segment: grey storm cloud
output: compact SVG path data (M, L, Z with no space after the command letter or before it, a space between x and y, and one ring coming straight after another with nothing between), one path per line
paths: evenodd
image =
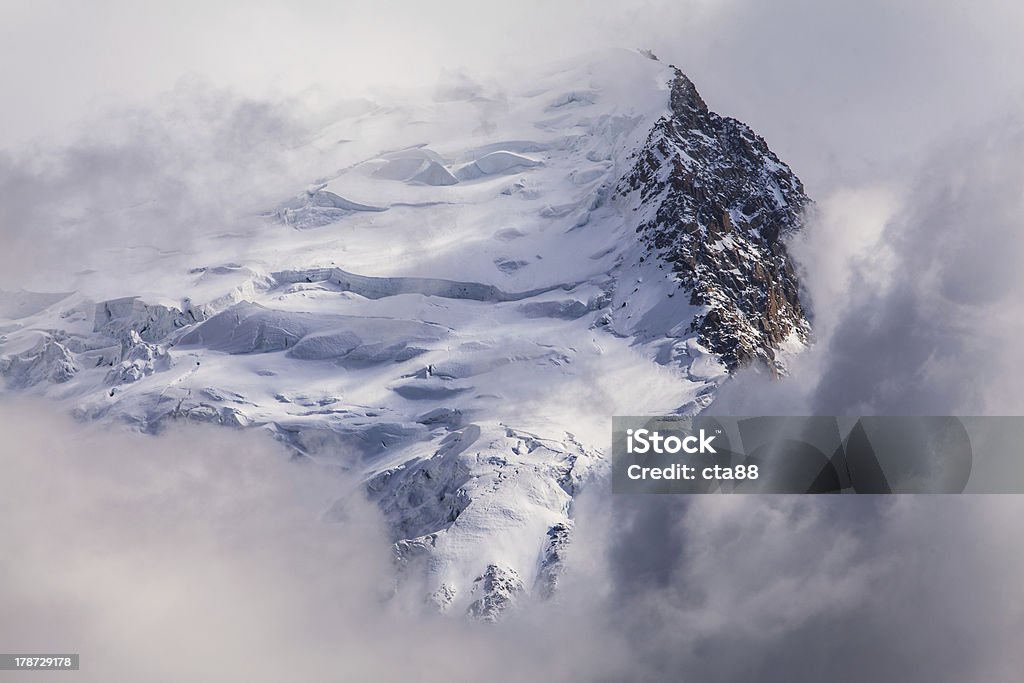
M825 499L789 496L698 499L690 503L666 495L660 500L622 498L608 515L608 570L614 578L611 599L600 614L612 614L613 627L628 640L634 667L630 680L797 681L1012 681L1023 661L1014 643L1024 615L1017 604L1020 588L1014 576L1024 559L1024 549L1006 537L1006 522L1021 509L1020 497L913 497L891 498L832 496Z

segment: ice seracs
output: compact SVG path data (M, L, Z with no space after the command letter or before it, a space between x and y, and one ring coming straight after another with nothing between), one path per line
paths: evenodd
M385 211L387 207L372 206L353 201L325 189L326 183L308 189L294 198L284 202L277 208L275 216L280 221L287 225L297 228L312 228L324 226L339 220L353 212L374 212Z

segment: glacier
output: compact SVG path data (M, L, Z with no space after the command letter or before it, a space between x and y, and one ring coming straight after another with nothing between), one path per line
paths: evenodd
M5 393L42 395L79 417L155 434L176 421L195 421L270 432L300 458L335 464L360 484L338 496L366 495L379 506L390 527L396 562L432 609L491 621L524 596L543 599L556 593L564 557L573 551L574 501L606 476L611 414L697 414L736 367L754 362L782 375L787 354L800 352L810 332L786 243L809 201L797 176L747 126L711 112L686 75L646 53L619 50L583 57L533 78L525 88L416 97L354 110L306 141L318 161L305 188L283 187L278 206L252 206L253 237L243 246L213 234L191 249L168 254L113 249L116 277L99 280L86 271L68 292L0 292L0 369Z

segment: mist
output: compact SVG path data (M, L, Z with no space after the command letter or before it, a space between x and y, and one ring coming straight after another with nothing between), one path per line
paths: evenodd
M70 142L85 119L117 106L139 106L186 80L198 78L243 97L276 101L300 95L320 105L393 87L430 87L446 74L464 73L477 78L498 80L602 47L648 48L689 74L714 109L749 123L793 166L816 198L839 185L899 175L920 162L922 154L950 133L979 124L1021 100L1024 76L1017 67L1024 55L1018 36L1024 25L1024 11L1015 3L993 0L970 3L916 0L895 4L881 0L818 3L807 0L712 0L617 2L525 2L501 4L448 0L434 3L302 1L280 5L266 3L192 2L145 8L120 0L93 2L8 2L0 11L0 53L4 62L24 65L0 74L0 90L11 105L4 110L0 146L20 146L32 140Z
M377 511L342 474L325 466L291 461L286 450L264 434L184 425L156 437L83 425L28 404L0 404L0 429L5 434L0 485L0 529L9 546L0 559L0 639L9 651L81 653L79 680L334 680L357 676L380 681L469 679L484 671L497 681L734 680L814 680L1011 681L1024 663L1014 638L1024 623L1024 548L1006 538L1005 521L1024 513L1018 496L949 498L795 497L697 499L614 497L599 484L583 496L564 589L553 603L525 600L498 625L428 614L421 598L398 590L389 537ZM344 514L329 523L323 513L341 500ZM68 673L43 674L40 680L64 680Z
M0 89L8 106L0 116L0 224L7 247L0 259L0 287L72 288L70 275L111 265L97 253L107 245L127 242L150 250L200 248L201 237L247 233L259 228L251 219L331 170L303 145L355 102L391 104L451 83L472 83L491 97L589 51L611 47L648 48L689 74L713 109L749 123L799 175L818 204L881 186L899 193L939 151L1001 117L1015 117L1024 105L1024 51L1016 37L1024 26L1024 11L1012 3L988 0L967 6L953 2L816 2L789 0L767 4L748 0L622 3L532 2L498 5L449 0L434 4L301 1L283 6L226 2L187 3L145 9L117 0L91 3L12 2L0 9L0 58L23 66L0 73ZM872 211L871 207L848 207L846 213Z
M185 425L157 437L75 423L69 417L48 415L38 403L0 403L0 430L5 434L0 459L0 529L10 546L0 557L0 641L9 652L74 652L82 655L78 680L328 681L355 677L370 680L466 681L485 668L498 680L598 680L603 668L617 665L585 636L594 629L583 622L567 641L552 639L537 629L539 614L491 628L429 614L422 596L399 590L389 535L376 507L365 501L358 486L334 468L292 461L287 450L265 434ZM529 659L515 654L517 647L530 651ZM52 681L70 675L59 671Z

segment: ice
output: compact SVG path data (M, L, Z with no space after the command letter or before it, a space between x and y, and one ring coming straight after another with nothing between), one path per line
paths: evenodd
M11 388L22 389L42 383L61 384L69 381L78 373L79 369L71 352L59 342L48 336L43 338L32 348L20 354L0 358L0 375L4 376Z
M309 333L337 322L334 317L311 314L276 311L257 304L244 302L216 315L181 338L179 346L184 348L198 346L231 354L264 353L289 349Z
M7 292L0 289L0 319L16 320L29 317L45 310L51 306L69 297L72 293L47 293L22 290L15 292Z
M445 167L436 161L430 161L410 179L413 182L433 186L445 186L457 184L459 180Z
M278 220L287 225L300 229L319 227L333 223L355 212L379 212L387 210L387 207L375 206L356 202L324 189L325 184L310 189L279 205L275 213Z
M528 298L557 289L572 289L577 283L562 283L520 292L508 292L489 284L449 280L439 278L387 277L376 277L360 275L337 268L274 272L274 278L283 283L326 281L342 291L353 292L370 299L377 299L413 293L446 298L492 302L515 301Z
M503 150L499 150L487 154L456 170L455 177L463 181L472 180L487 176L507 173L511 171L539 166L543 162L518 154Z
M540 318L547 317L574 320L586 314L589 310L587 305L577 300L567 299L555 301L533 302L520 305L519 309L526 318Z

